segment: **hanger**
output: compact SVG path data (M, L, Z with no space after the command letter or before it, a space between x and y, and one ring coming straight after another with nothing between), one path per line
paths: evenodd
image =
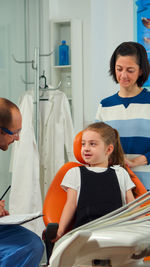
M44 91L53 90L57 90L59 89L61 85L61 81L60 80L59 84L55 87L51 85L47 85L45 73L44 69L43 72L43 73L40 77L40 83L39 81L40 86L38 87L40 87L40 91L42 91L42 94L40 96L40 101L46 101L50 99L46 98L42 98L43 94L44 96Z

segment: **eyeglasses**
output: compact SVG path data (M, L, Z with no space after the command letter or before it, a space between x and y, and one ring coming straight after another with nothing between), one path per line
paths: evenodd
M18 137L20 135L21 129L17 130L13 132L8 129L4 127L0 127L0 129L1 129L6 133L10 135L15 135L13 136Z

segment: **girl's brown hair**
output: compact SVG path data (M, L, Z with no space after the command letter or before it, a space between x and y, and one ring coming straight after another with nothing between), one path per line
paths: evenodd
M118 165L119 165L125 168L124 154L120 141L120 139L118 131L107 124L103 122L97 122L92 124L91 124L85 128L83 132L87 130L90 130L95 131L100 134L101 137L106 145L108 145L112 144L114 147L114 149L112 153L110 154L109 159L109 166Z

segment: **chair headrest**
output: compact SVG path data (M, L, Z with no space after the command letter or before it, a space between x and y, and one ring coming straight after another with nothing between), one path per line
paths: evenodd
M76 158L80 163L85 164L86 164L82 157L81 153L82 141L82 132L84 131L80 131L75 137L74 139L73 148L74 154Z

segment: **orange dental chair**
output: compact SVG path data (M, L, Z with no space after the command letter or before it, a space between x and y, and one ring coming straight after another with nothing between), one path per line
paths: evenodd
M64 176L69 169L85 164L84 160L82 159L81 152L81 147L82 131L76 135L73 146L74 150L74 154L76 158L79 162L69 162L63 165L59 171L58 171L53 180L49 188L46 196L44 201L43 210L44 217L43 218L46 228L43 233L43 239L45 243L46 248L47 260L47 266L49 263L49 259L51 255L54 244L49 240L51 240L55 237L57 232L58 226L62 211L66 201L67 195L67 193L62 189L60 185L62 181ZM133 190L134 197L136 198L146 193L147 191L136 175L127 167L127 170L132 180L136 186ZM147 257L146 260L150 260L150 257ZM70 227L67 231L71 230L71 225ZM147 204L142 204L145 205Z

